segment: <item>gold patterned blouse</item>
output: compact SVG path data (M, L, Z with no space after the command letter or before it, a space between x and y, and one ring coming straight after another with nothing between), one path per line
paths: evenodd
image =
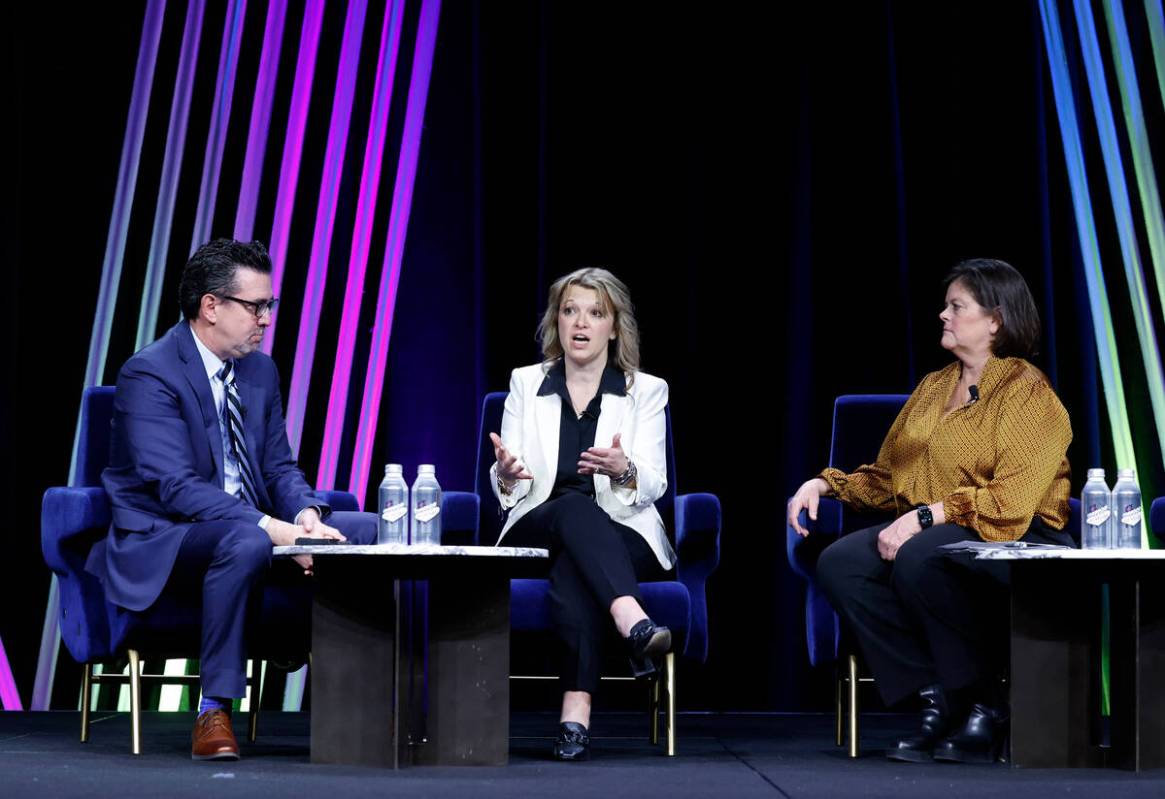
M978 384L979 400L944 413L962 372L959 361L924 378L900 412L883 443L875 463L860 466L849 475L831 467L819 475L830 485L830 494L856 510L894 511L896 517L915 506L943 501L946 522L975 530L984 541L1007 541L1021 538L1036 515L1054 529L1063 529L1069 517L1070 469L1065 453L1072 437L1068 415L1042 372L1021 358L989 358Z

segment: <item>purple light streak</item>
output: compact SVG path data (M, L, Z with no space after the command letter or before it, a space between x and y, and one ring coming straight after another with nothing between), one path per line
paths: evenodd
M243 241L251 240L265 156L286 15L286 0L270 0L251 115L233 237Z
M245 16L246 0L234 0L231 4L225 23L218 67L218 75L205 156L198 204L190 249L191 253L210 238L222 159L231 109L239 53Z
M99 385L103 379L109 339L135 190L140 156L165 8L165 0L149 0L146 10L116 188L88 357L84 386ZM47 710L51 693L59 644L59 588L55 574L51 578L30 710ZM68 483L75 484L80 425L78 416Z
M334 487L352 367L352 356L357 330L383 160L384 145L397 61L405 0L388 0L383 22L371 116L365 152L335 365L331 384L319 470L316 487L330 489Z
M314 231L287 406L287 430L292 451L298 454L311 375L321 307L327 272L327 264L334 226L337 201L342 174L352 106L355 90L367 0L350 0L341 47L340 61L326 149Z
M19 711L23 709L17 688L2 641L0 639L0 703L5 711Z
M324 0L307 0L304 13L291 102L288 115L272 229L268 245L273 264L272 281L275 297L280 294L285 265L286 252L300 168L307 114L309 109L324 8ZM277 310L271 315L271 323L262 343L262 351L270 355L274 340L274 330L278 317Z
M420 17L392 204L374 328L348 491L354 494L363 508L383 386L384 375L400 272L410 212L440 10L440 0L423 0Z
M192 0L188 5L168 129L163 163L141 304L135 349L140 349L154 340L160 301L171 234L175 201L185 146L187 125L205 7L205 0Z

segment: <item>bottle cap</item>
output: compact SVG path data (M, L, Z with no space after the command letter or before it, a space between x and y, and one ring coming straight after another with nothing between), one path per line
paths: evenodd
M399 474L403 473L403 468L401 464L390 463L385 465L385 474L394 473Z
M1120 479L1127 478L1131 479L1135 479L1136 474L1135 469L1131 468L1121 468L1118 472L1118 478Z
M1088 470L1087 475L1088 479L1098 478L1104 481L1105 477L1105 470L1102 468L1092 468Z
M418 475L427 474L435 474L435 466L432 464L422 464L418 466Z

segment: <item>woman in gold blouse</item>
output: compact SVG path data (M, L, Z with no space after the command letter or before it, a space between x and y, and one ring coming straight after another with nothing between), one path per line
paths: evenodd
M1006 703L998 685L1006 656L1007 588L977 563L949 557L938 547L963 540L1008 541L1073 544L1065 528L1069 514L1070 472L1065 453L1072 437L1068 416L1043 374L1024 359L1034 352L1041 331L1033 297L1019 272L1002 261L982 259L962 262L947 277L941 344L958 359L942 370L927 375L912 394L889 431L876 460L848 474L829 468L800 487L788 505L788 523L805 536L797 516L803 508L815 520L820 496L835 497L855 510L893 512L895 520L843 536L821 553L816 578L859 644L887 706L917 694L923 705L921 729L888 752L889 759L908 761L992 762L999 754L1007 723Z

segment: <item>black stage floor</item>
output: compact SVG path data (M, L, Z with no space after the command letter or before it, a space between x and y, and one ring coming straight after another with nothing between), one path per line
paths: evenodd
M314 765L309 762L309 717L305 714L267 713L261 717L257 744L243 744L243 760L233 763L200 763L189 760L189 735L193 714L145 714L143 756L130 756L128 714L95 714L90 743L77 742L78 713L48 713L0 713L0 797L211 796L290 796L330 799L371 796L448 797L668 797L910 797L1022 797L1068 796L1165 797L1165 770L1141 774L1096 770L1020 770L1005 766L913 765L889 763L880 753L911 720L911 716L866 715L864 735L865 755L854 762L833 744L833 719L828 715L760 714L685 714L680 717L678 756L670 760L640 736L647 720L643 714L601 714L594 721L593 761L561 765L548 758L555 716L521 713L513 718L510 766L497 768L409 768L397 772L367 768Z

